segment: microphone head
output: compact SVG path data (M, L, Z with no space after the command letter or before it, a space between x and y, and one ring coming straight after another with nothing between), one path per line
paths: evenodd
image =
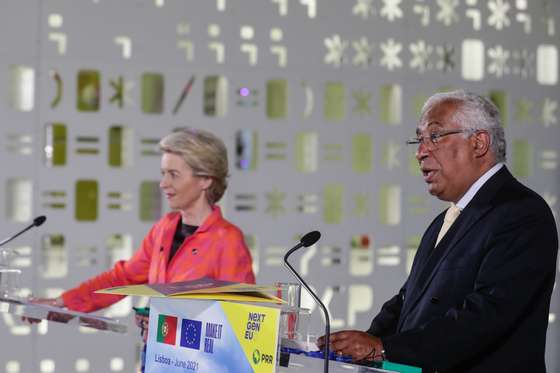
M301 238L300 242L304 247L308 247L314 244L320 239L321 235L322 234L318 231L311 231L306 234Z
M34 219L33 224L36 228L37 227L43 224L46 220L46 216L42 215L43 216L39 216Z

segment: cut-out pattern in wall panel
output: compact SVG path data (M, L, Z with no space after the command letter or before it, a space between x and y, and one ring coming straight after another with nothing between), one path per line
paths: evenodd
M413 149L404 144L413 135L423 101L437 90L463 88L488 95L501 110L508 143L508 166L519 179L541 193L558 218L560 128L559 124L558 29L560 5L551 0L346 0L227 0L205 1L140 0L28 1L4 0L0 14L0 66L2 159L0 233L6 237L42 213L49 218L43 226L19 238L16 262L23 272L22 285L37 296L53 296L131 256L153 223L168 211L159 189L159 139L177 127L186 125L211 130L223 138L229 150L230 180L222 205L227 217L244 231L259 284L294 280L282 266L282 255L303 234L316 228L324 233L321 240L293 260L331 310L333 327L366 329L377 310L405 282L424 228L445 206L427 194ZM141 343L129 309L143 301L129 298L100 313L120 318L132 327L128 336L113 336L44 323L37 326L23 325L13 318L0 318L0 338L9 339L9 347L0 351L0 372L134 372ZM549 372L560 371L558 312L560 303L556 288L551 306L546 360ZM323 321L309 297L303 296L303 302L313 310L310 322L312 333L320 333ZM53 341L70 341L62 352Z

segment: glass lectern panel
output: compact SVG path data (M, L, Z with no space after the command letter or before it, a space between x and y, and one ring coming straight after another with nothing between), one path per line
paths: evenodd
M26 301L6 298L0 298L0 312L5 313L9 313L17 316L30 318L40 320L46 320L71 325L87 327L107 331L119 333L127 333L127 326L120 323L118 320L65 309L51 306L32 303Z

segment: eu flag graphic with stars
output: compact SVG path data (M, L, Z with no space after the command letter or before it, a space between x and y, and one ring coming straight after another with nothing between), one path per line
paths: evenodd
M183 319L182 322L181 335L180 342L180 346L192 349L199 350L200 346L201 337L202 323L201 321L188 319Z

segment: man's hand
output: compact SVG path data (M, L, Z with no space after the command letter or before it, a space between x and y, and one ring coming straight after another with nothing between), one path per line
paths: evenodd
M350 331L341 331L330 334L330 350L341 355L351 355L354 361L372 360L379 361L383 359L383 345L380 339L365 332L352 330ZM320 348L323 348L325 341L323 336L318 339L317 343Z

